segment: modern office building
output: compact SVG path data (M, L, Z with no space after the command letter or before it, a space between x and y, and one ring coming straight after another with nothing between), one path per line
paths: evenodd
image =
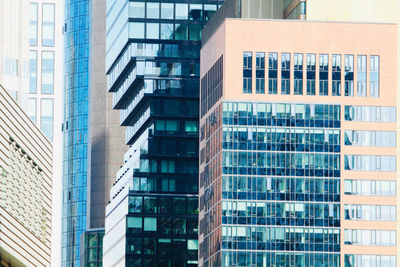
M387 23L323 22L251 19L243 13L246 9L227 5L219 11L204 30L200 74L201 80L200 163L199 266L397 266L398 215L397 211L398 195L396 190L398 139L398 25ZM307 11L293 17L310 19L316 13L309 14L313 3L322 1L305 1ZM281 18L287 18L287 5Z
M104 228L99 229L89 229L84 232L81 236L80 251L80 265L78 266L85 267L99 267L103 266L102 263L102 253L104 232Z
M87 201L87 175L88 131L88 105L89 69L89 32L90 10L89 0L65 1L64 17L65 21L63 29L64 36L64 117L62 125L64 149L63 152L63 174L62 237L61 266L79 266L79 259L80 251L79 247L81 234L85 231L86 227Z
M34 123L28 117L5 89L0 85L0 218L0 265L8 267L19 266L50 266L51 250L51 229L52 175L52 147L50 142Z
M200 34L203 27L223 2L203 0L159 2L147 1L107 0L106 57L106 70L108 77L108 90L113 93L113 107L120 110L120 124L126 128L126 144L131 145L124 158L124 164L117 174L115 183L110 193L111 202L106 209L105 234L103 245L103 266L180 266L197 266L198 162L198 118Z

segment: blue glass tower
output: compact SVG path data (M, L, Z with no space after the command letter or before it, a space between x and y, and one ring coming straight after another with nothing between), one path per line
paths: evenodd
M65 43L64 72L64 80L65 84L64 93L64 119L62 127L64 144L63 171L63 201L62 234L62 253L61 266L79 266L79 251L80 235L85 231L86 223L87 183L87 148L88 116L88 87L89 75L88 71L89 59L89 33L90 9L89 0L65 0L65 13L64 36Z

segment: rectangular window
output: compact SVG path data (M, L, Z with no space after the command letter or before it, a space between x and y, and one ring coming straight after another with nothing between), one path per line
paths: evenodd
M252 93L252 52L243 52L243 93Z
M36 123L37 121L37 102L36 98L29 98L28 101L28 115L33 122Z
M285 95L289 95L290 93L290 53L282 53L281 58L281 94Z
M53 94L54 92L54 52L52 51L42 51L42 68L41 73L42 89L42 93L45 94Z
M332 55L332 95L335 96L340 96L341 94L341 55Z
M178 2L175 6L175 19L182 20L187 20L188 18L188 4L178 4Z
M161 18L164 19L173 19L174 13L174 4L172 3L161 3Z
M364 55L358 55L357 58L357 96L362 97L366 97L366 56Z
M132 18L145 18L145 3L143 2L129 2L129 17Z
M257 52L256 55L256 93L259 94L264 94L265 92L265 53L263 52Z
M147 12L146 17L149 19L159 19L159 3L147 2Z
M352 55L345 55L345 96L354 96L354 56Z
M316 68L315 70L316 59L316 55L314 54L307 54L307 95L315 95L315 74Z
M370 96L373 97L379 97L379 56L370 56Z
M303 54L294 54L294 94L297 95L303 95Z
M326 54L320 54L319 57L319 95L322 95L327 96L328 94L328 60L329 62L328 55Z
M144 38L145 32L145 25L144 23L136 22L130 22L129 25L129 38L140 38L140 39Z
M269 73L268 71L269 76L268 93L271 94L277 94L277 75L278 57L278 53L269 53Z
M157 23L146 23L146 38L149 39L159 39L159 24Z
M40 124L40 128L48 139L51 141L53 140L53 111L54 107L53 104L53 99L49 99L43 98L41 100L41 113Z
M38 44L38 40L37 42L38 36L38 4L36 3L30 3L29 14L29 39L30 45L35 46Z
M29 51L29 85L30 83L29 89L29 93L31 94L35 94L37 91L37 51Z
M54 46L54 37L55 31L54 27L55 19L55 6L56 5L47 3L46 5L45 2L42 6L42 45L45 46Z

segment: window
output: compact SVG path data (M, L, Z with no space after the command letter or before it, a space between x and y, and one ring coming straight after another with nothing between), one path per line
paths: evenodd
M243 52L243 93L252 93L252 52Z
M30 45L35 46L38 44L38 4L36 3L30 3L29 14L29 37Z
M285 95L289 95L290 93L290 53L282 53L281 58L281 94Z
M314 54L307 54L307 95L315 95L315 73L316 55Z
M354 56L352 55L345 55L345 96L354 96Z
M129 17L134 18L145 18L145 3L143 2L129 2Z
M149 19L158 19L159 17L159 3L149 2L147 2L147 12L146 17Z
M149 39L159 39L159 24L157 23L147 23L146 26L146 38Z
M202 5L200 4L190 4L189 7L189 19L192 20L201 20L202 18Z
M42 51L42 71L41 75L42 85L42 93L45 94L53 94L54 92L54 52L52 51Z
M36 94L37 90L37 51L31 51L33 50L29 51L29 93L32 94Z
M175 24L175 40L188 40L188 25L186 24Z
M55 4L43 3L42 8L43 13L42 14L42 45L45 46L54 46L54 34L55 12Z
M194 134L198 132L197 126L197 122L195 121L185 121L185 132L188 134Z
M172 3L161 3L161 18L164 19L173 19L174 13L174 4Z
M303 54L294 54L294 94L297 95L303 95Z
M269 70L268 75L269 73L268 92L270 94L277 94L277 75L278 53L269 53Z
M161 24L161 27L160 38L166 40L173 40L174 36L173 35L173 24Z
M188 5L186 4L176 4L175 7L175 19L182 20L187 20L188 18Z
M341 55L333 55L332 58L332 95L335 96L340 96L341 94Z
M256 93L259 94L264 94L265 92L265 53L263 52L257 52L256 55Z
M49 99L43 98L41 100L41 111L40 128L49 140L52 141L53 137L53 99Z
M379 56L371 56L370 59L370 96L373 97L379 97L379 90L380 86L379 85Z
M28 101L28 115L33 122L36 123L37 121L37 102L36 98L29 98Z
M153 231L151 232L157 231L157 218L153 218L145 217L144 220L144 231Z
M366 56L364 55L358 55L357 58L357 96L362 97L366 97L367 90L366 89Z
M326 54L323 54L319 55L319 95L322 95L327 96L328 94L328 60L329 62L328 55Z
M130 22L129 25L129 37L132 38L138 38L143 39L145 34L145 29L144 31L145 25L144 23L132 22Z

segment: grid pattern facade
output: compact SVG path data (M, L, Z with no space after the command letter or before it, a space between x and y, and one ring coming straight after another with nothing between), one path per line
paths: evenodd
M87 135L88 113L88 82L89 76L88 72L89 42L89 0L80 0L78 1L65 1L64 48L65 48L64 59L64 78L65 82L64 95L64 107L63 138L64 147L63 162L63 197L62 234L61 266L79 266L80 236L85 231L86 227L87 187Z
M221 5L223 1L202 0L157 2L153 1L143 1L107 0L106 67L108 78L108 90L113 93L114 109L120 109L120 124L126 127L126 143L132 147L125 155L125 164L118 173L116 183L111 191L111 203L106 210L124 209L125 218L121 222L114 211L106 213L106 234L104 240L104 264L112 265L122 261L128 266L196 266L198 246L197 238L198 152L199 80L199 55L201 43L201 29ZM122 245L112 239L114 234L120 234L127 245L120 252L113 249ZM119 228L121 232L115 233L114 228ZM129 209L124 204L126 200L129 204Z

